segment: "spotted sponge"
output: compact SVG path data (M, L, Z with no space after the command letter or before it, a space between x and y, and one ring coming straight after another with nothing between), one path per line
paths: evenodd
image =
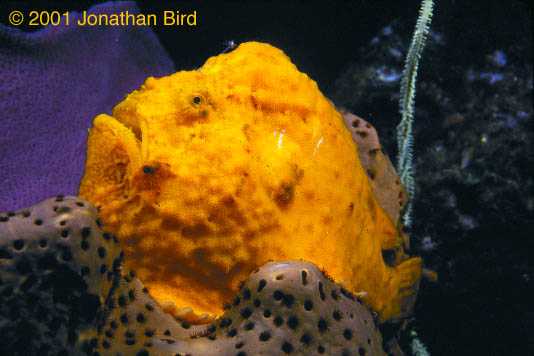
M383 355L381 338L371 314L353 295L332 281L312 263L301 261L269 263L258 269L240 284L238 294L223 307L222 315L208 324L194 325L175 319L153 298L131 270L123 271L122 253L114 236L102 231L96 209L79 198L58 196L27 209L0 215L0 354L107 355L165 356L254 355Z
M376 200L395 225L402 237L403 245L395 247L389 251L389 256L384 255L387 261L390 266L397 266L409 258L406 252L410 246L408 233L404 231L400 217L404 209L406 209L408 196L389 157L385 154L380 144L377 131L369 122L351 113L344 111L340 111L343 117L344 123L351 133L353 139L357 144L358 153L363 167L367 174L369 182ZM417 293L412 293L412 295L405 299L404 306L406 310L412 310Z
M209 326L207 337L218 341L225 355L309 355L315 354L336 355L382 355L381 337L377 331L371 314L355 297L340 286L333 282L312 263L300 261L289 261L268 263L251 274L241 287L239 294L228 306L228 310L220 319Z
M0 215L0 355L15 354L27 355L38 354L67 355L93 333L108 295L113 288L113 281L120 272L121 252L115 245L117 241L114 237L101 231L96 209L88 203L77 198L58 196L26 209Z
M367 174L375 197L380 205L388 215L394 224L398 226L400 211L406 206L407 198L407 194L399 179L394 167L389 158L383 151L379 141L377 130L371 124L360 117L348 112L341 111L345 123L357 145L359 156L363 166Z
M131 272L122 279L118 288L114 291L112 312L108 314L107 322L100 332L95 351L102 355L128 354L133 355L237 355L383 355L381 339L371 314L353 295L332 281L312 263L299 261L269 263L252 273L248 279L241 283L238 295L224 307L225 311L219 318L206 325L191 325L186 321L178 322L168 314L163 313L159 305Z

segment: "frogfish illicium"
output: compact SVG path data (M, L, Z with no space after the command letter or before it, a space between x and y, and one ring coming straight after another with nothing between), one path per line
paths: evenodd
M232 52L211 58L198 70L179 72L164 78L148 78L145 83L114 108L112 116L98 115L89 133L86 168L78 194L96 205L106 228L119 237L120 245L126 253L125 264L135 269L139 278L155 298L181 319L200 322L221 311L221 307L234 295L241 281L257 268L270 261L305 260L324 268L332 278L351 292L359 293L365 303L377 313L380 322L401 318L406 312L405 300L412 298L420 275L420 258L410 258L395 266L384 263L383 251L398 249L402 240L395 226L376 201L357 153L357 148L343 122L341 115L307 75L300 72L282 51L266 44L252 42L242 44Z

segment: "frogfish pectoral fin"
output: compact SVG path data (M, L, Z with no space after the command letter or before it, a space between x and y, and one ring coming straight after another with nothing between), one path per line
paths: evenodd
M397 297L394 300L393 305L397 307L399 311L398 313L394 313L397 317L390 320L394 322L400 321L408 317L413 313L413 309L418 291L421 273L421 258L415 257L404 261L395 268L400 277L400 283Z
M138 170L141 164L140 149L140 142L131 130L111 116L101 114L95 118L93 124L94 128L89 131L87 154L85 173L80 185L79 197L91 197L96 206L102 205L107 207L128 197L133 174Z

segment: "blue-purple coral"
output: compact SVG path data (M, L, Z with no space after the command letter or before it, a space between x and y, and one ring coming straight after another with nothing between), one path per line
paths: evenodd
M82 27L73 25L81 15L77 13L70 13L70 25L48 26L34 33L25 33L16 28L0 26L0 132L0 211L11 210L31 205L60 193L75 194L82 176L85 159L87 131L92 125L93 118L99 113L110 113L114 104L122 100L124 95L139 87L147 76L163 76L174 72L173 64L150 27L127 26L103 27L86 26ZM109 2L92 7L89 12L94 14L127 12L135 14L140 12L135 2Z

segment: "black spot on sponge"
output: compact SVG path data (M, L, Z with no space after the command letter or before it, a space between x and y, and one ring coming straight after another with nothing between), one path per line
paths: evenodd
M320 334L325 334L329 329L330 324L329 323L328 319L323 317L320 317L317 323L317 327Z
M367 169L367 173L370 179L373 180L374 180L376 175L375 171L371 169Z
M351 340L352 338L352 330L348 329L344 329L343 331L343 335L346 340Z
M340 321L343 317L342 313L338 310L335 310L333 313L333 319L337 321Z
M18 239L14 241L13 244L14 249L19 251L23 249L24 247L24 240L20 239Z
M242 309L240 313L242 318L245 319L247 319L252 313L251 309L249 308L245 308L243 309Z
M232 324L232 320L228 318L222 318L219 326L221 327L219 328L224 328L230 326Z
M271 335L269 331L264 331L260 333L259 338L262 341L268 341L271 337Z
M136 317L136 319L138 323L142 323L146 322L146 318L143 313L139 312Z
M307 283L307 272L303 270L302 272L301 270L302 285L306 285Z
M286 341L286 342L283 343L281 348L284 353L287 354L291 354L294 349L291 343L290 343Z
M309 333L305 332L306 333L303 333L300 339L301 343L306 346L310 346L312 342L312 337Z
M106 340L105 339L102 343L102 347L106 348L104 349L109 349L111 346L111 344Z
M129 318L127 314L125 313L120 316L120 320L122 324L127 324L129 322Z
M234 298L233 305L234 306L238 306L240 302L240 298L241 297L237 296Z
M323 283L320 281L319 280L318 288L320 295L321 300L324 301L326 300L326 296L323 290Z
M287 325L290 329L294 330L298 328L299 322L298 318L294 315L293 315L289 317L287 321Z
M81 231L81 235L82 239L86 239L90 237L91 233L91 228L89 227L83 227Z
M100 272L101 274L105 274L107 272L108 268L109 267L105 264L102 264L100 267Z
M293 305L295 298L290 294L285 294L283 297L283 299L282 304L289 308Z
M311 311L313 307L313 302L309 299L304 302L304 309L308 311Z

